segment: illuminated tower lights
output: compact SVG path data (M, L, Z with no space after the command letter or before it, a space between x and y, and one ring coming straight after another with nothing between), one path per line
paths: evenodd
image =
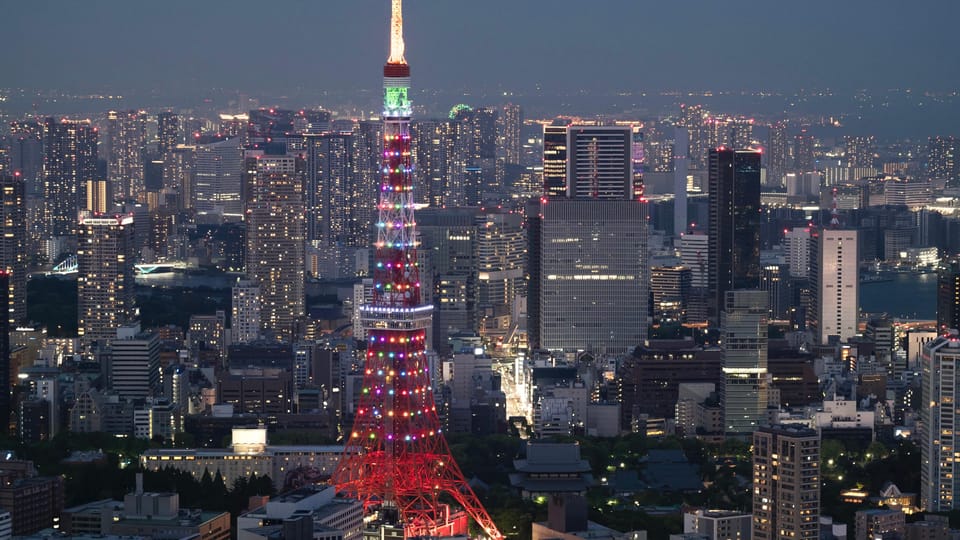
M432 323L432 306L422 303L417 263L410 130L411 105L409 99L410 71L403 55L401 0L392 0L391 47L389 59L384 68L384 106L382 162L372 303L360 307L360 321L368 338L363 384L355 421L333 480L339 491L364 502L364 508L396 508L406 536L443 536L466 533L466 519L451 518L439 497L445 493L454 500L474 519L489 538L503 538L459 470L443 437L432 391L426 352L426 330Z

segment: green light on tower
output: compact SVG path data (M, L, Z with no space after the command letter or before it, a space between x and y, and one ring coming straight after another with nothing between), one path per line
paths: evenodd
M406 87L386 87L384 90L384 106L387 113L401 112L409 116L411 109L411 104L408 98L408 93L409 89Z

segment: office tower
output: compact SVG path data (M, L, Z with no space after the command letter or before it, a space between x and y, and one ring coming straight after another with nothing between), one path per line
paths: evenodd
M809 278L810 272L811 248L811 229L808 227L795 227L786 231L785 229L783 242L786 261L789 271L790 277L805 279Z
M724 413L725 433L732 435L751 433L766 422L768 383L767 361L768 311L767 292L760 290L732 290L725 293L725 302L721 316L721 344L724 376L720 391L720 398Z
M766 292L768 297L769 315L770 319L775 320L784 320L788 318L789 312L791 307L789 282L787 274L787 265L764 265L761 271L761 282L760 289Z
M0 318L6 318L13 328L27 318L26 292L28 264L28 258L26 231L26 207L25 184L20 174L16 172L10 175L0 175L0 270L6 274L8 291L7 302L0 303L6 313L5 317L0 311ZM4 420L0 415L0 424Z
M433 349L444 355L450 351L449 336L456 333L472 333L477 331L478 231L478 213L476 208L427 208L417 213L417 232L420 236L420 244L426 248L416 253L425 263L420 272L422 299L424 303L433 303L435 307L433 315ZM432 299L427 297L432 293Z
M260 294L260 289L253 280L239 280L232 288L232 318L231 339L233 343L246 343L257 340L260 334L261 327L260 316L261 311Z
M296 321L305 315L304 281L305 277L305 222L302 160L291 156L266 154L247 150L247 190L249 199L246 216L246 268L248 277L260 286L261 322L264 331L274 339L288 342L295 339L294 330Z
M240 137L214 142L196 144L192 195L194 208L198 214L239 217L243 211L243 201L241 200L243 164L243 158L240 146Z
M955 510L960 492L960 473L955 455L960 440L954 427L957 420L957 408L953 405L960 397L960 340L956 331L952 330L925 344L921 356L920 430L921 468L920 495L920 508L926 512L943 512Z
M0 317L0 435L8 436L11 417L11 391L10 354L11 350L10 343L10 334L13 327L9 317ZM10 303L11 289L11 274L5 270L0 269L0 305L6 305Z
M673 232L674 236L678 237L687 231L688 222L687 215L687 179L689 166L688 149L688 143L689 131L684 127L677 127L675 130L673 160L674 181L673 185L674 199L674 209Z
M707 288L709 271L708 259L709 251L709 237L705 234L691 232L681 235L679 247L682 265L691 270L691 288L689 301L687 307L687 322L706 322L708 317L708 307L710 296Z
M105 217L85 212L80 215L79 239L77 255L78 267L78 334L85 351L90 352L93 345L105 346L116 337L118 328L135 320L137 315L134 286L134 219L132 215L122 215Z
M183 142L180 130L180 120L177 114L170 112L162 112L157 115L158 152L162 156L173 150Z
M712 321L717 321L728 291L736 289L755 289L759 287L760 269L760 226L761 222L760 187L761 152L718 148L709 151L709 221L708 288L711 293L709 316Z
M815 333L816 343L825 344L835 335L842 343L858 333L859 281L858 267L858 230L822 229L812 236L812 246L810 276L813 305L808 313L808 324Z
M489 212L478 216L476 247L477 289L477 308L482 318L480 327L486 336L505 335L515 324L513 316L517 297L525 293L524 273L526 265L526 235L522 225L522 217L519 213L507 212Z
M403 56L401 0L393 0L390 57L384 68L383 167L377 233L373 301L359 308L367 342L363 387L347 446L333 477L338 491L363 501L365 508L374 504L395 512L392 530L403 528L403 536L466 534L466 524L447 524L443 505L438 498L443 494L461 505L486 535L497 540L503 538L457 467L439 425L426 352L426 330L430 326L432 307L421 303L412 176L410 121L412 109L408 96L410 85L410 69Z
M767 159L767 186L778 188L784 186L784 178L788 170L788 148L787 129L786 122L779 121L772 124L769 129L769 141L766 155Z
M335 246L361 247L369 244L369 223L360 223L357 213L366 202L356 183L355 147L354 134L347 132L304 135L304 149L306 181L305 193L307 216L307 240L330 250Z
M947 180L950 186L955 184L960 176L960 159L958 159L958 139L952 136L938 136L928 138L926 162L926 176L931 179L938 179Z
M146 190L144 168L144 155L146 144L146 112L132 110L130 111L112 111L108 112L105 139L107 151L107 178L113 185L113 192L119 199L142 202L146 202Z
M811 172L817 170L817 163L815 155L816 139L809 131L809 126L803 126L795 138L794 147L794 160L793 171L799 173Z
M661 324L668 323L681 323L686 322L686 309L690 299L692 275L690 268L682 266L673 266L671 267L655 267L651 268L650 290L653 304L653 319Z
M59 122L53 118L47 118L44 123L43 141L44 155L43 191L44 205L44 238L70 236L76 234L78 210L82 194L80 188L86 180L95 178L97 169L97 130L87 123L63 121Z
M566 197L574 199L603 199L626 200L633 198L632 139L632 129L628 126L575 126L567 128L567 186Z
M820 486L820 437L817 431L802 427L784 426L763 427L753 433L753 523L752 540L819 540Z
M160 381L160 341L157 333L141 332L138 324L131 327L122 327L118 329L117 334L111 343L107 378L111 389L123 399L129 400L153 396L158 389Z
M544 126L543 131L543 194L550 198L567 197L567 127L570 123L565 120L555 120L552 125Z
M646 337L649 300L647 293L646 204L641 201L625 201L552 199L541 206L539 276L531 276L531 280L539 278L539 298L531 298L529 302L539 302L540 346L545 349L563 351L625 352L642 343Z
M960 259L953 258L942 261L938 271L937 304L937 330L941 335L952 329L960 330Z
M499 142L498 147L502 149L504 162L508 164L521 164L521 131L523 124L523 114L520 106L513 104L507 104L501 107L500 112L497 118L498 122L498 136Z

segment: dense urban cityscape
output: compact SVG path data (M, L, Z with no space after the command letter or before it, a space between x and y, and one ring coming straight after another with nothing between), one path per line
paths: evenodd
M294 88L280 95L214 88L193 96L22 87L5 78L0 89L0 304L9 307L0 327L0 539L398 540L410 537L539 540L946 540L960 537L960 463L956 430L960 381L960 139L956 131L957 91L892 87L863 90L623 90L454 92L417 87L418 63L408 64L401 0L391 0L382 92L340 80L354 91Z

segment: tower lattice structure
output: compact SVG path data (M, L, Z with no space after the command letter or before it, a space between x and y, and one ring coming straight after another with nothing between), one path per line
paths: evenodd
M360 307L362 324L367 333L363 383L352 431L347 434L345 451L333 478L339 492L362 501L365 508L395 508L407 536L435 536L450 517L441 499L458 503L490 539L503 538L477 498L453 458L443 434L436 408L426 350L426 330L432 322L432 306L421 303L412 171L410 125L412 110L409 98L410 70L403 56L401 0L392 0L391 53L384 70L383 150L372 303Z

